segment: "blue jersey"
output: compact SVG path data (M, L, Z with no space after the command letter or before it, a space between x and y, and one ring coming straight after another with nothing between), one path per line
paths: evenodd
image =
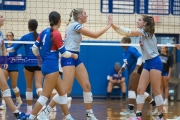
M64 46L63 43L61 35L57 30L53 30L52 37L53 35L53 41L51 41L50 36L50 28L48 28L43 31L42 32L38 37L38 38L35 44L38 48L39 46L40 55L42 60L45 59L59 59L59 49L60 49Z
M8 66L7 70L18 70L18 64L8 64ZM21 54L19 50L16 51L7 53L9 54L8 55L8 56L13 57L18 56L16 55ZM13 44L9 46L7 45L9 44L5 44L6 48L9 48L13 46Z
M142 56L138 51L137 49L131 46L130 46L126 49L124 49L123 54L123 61L126 65L126 67L128 70L128 74L130 75L134 70L136 66L137 60L138 58Z
M50 32L50 28L46 28L48 29L43 30L41 34L39 35L37 41L36 39L35 45L39 48L40 56L42 60L42 65L41 70L43 74L44 75L59 71L58 65L59 55L59 50L64 47L61 35L58 31L54 29L52 33ZM50 33L51 33L53 38L52 37L52 42L51 40Z
M110 75L114 81L115 80L122 79L124 76L125 78L125 75L123 71L121 76L119 76L117 71L114 69L113 69L110 74Z
M32 44L31 44L17 44L13 45L14 50L18 50L22 45L24 45L25 49L25 52L26 56L30 57L35 58L35 56L32 51ZM20 41L34 41L34 37L33 32L31 32L21 37ZM38 66L38 62L37 64L25 64L25 66Z

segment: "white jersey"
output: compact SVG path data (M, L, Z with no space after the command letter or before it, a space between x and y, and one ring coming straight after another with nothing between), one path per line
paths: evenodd
M154 34L153 34L152 38L147 34L149 33L147 33L142 29L139 30L141 31L143 35L141 36L139 36L139 41L141 48L142 53L144 60L152 59L153 58L159 55L159 54L157 46L157 40Z
M79 52L80 50L80 44L82 39L82 35L79 31L79 29L83 27L82 24L77 23L79 22L72 22L68 27L65 34L64 43L66 49L70 51L74 51Z
M0 56L2 56L2 48L4 45L4 41L2 32L0 30Z

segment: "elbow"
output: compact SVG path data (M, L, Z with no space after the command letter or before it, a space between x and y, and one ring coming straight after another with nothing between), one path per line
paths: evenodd
M65 58L70 58L72 55L72 53L68 51L66 51L61 55Z

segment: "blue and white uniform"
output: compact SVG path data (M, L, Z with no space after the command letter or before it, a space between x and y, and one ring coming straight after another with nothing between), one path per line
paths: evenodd
M126 49L124 49L123 54L123 61L125 65L126 63L126 67L128 71L129 77L131 73L135 70L137 63L138 58L141 58L142 56L138 51L137 49L131 46L130 46ZM139 74L141 74L142 68L140 67L138 71Z
M140 29L140 31L141 31L143 35L141 36L139 36L139 43L141 47L142 54L145 61L144 68L145 69L149 71L152 69L156 69L157 70L162 71L163 66L159 56L159 54L157 46L157 40L154 34L153 34L152 38L148 35L149 34L145 32L144 29Z
M7 72L8 71L9 72L14 71L18 71L18 64L8 64ZM8 56L11 57L17 57L15 56L21 55L21 54L20 50L19 50L12 52L8 52ZM10 48L14 45L12 43L9 47L8 44L5 44L6 48Z
M82 24L77 23L79 22L74 22L72 23L68 26L68 27L66 31L64 40L64 44L67 50L73 53L78 54L78 59L70 58L66 58L62 57L61 62L62 67L67 66L77 66L83 62L79 59L80 45L82 39L82 35L79 31L79 29L81 29L83 27Z
M41 70L44 75L59 71L59 62L58 64L59 58L59 52L61 52L60 50L64 48L64 47L61 35L58 31L54 29L52 33L53 39L51 42L50 35L50 28L46 28L48 29L43 30L41 34L38 37L37 42L36 40L35 44L40 50L39 49L40 56L42 60L42 65Z
M2 56L2 48L4 45L4 41L2 32L0 30L0 56ZM0 69L2 66L2 64L0 64Z

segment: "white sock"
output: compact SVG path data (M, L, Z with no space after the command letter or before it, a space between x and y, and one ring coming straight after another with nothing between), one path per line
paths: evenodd
M136 111L136 113L143 113L140 111Z
M70 115L66 115L65 118L68 119L69 119L73 117L69 114Z
M92 113L93 115L93 110L91 108L90 110L86 110L87 113Z
M19 113L19 110L16 109L13 113Z
M37 117L34 115L30 114L29 119L35 119Z
M6 103L4 99L2 100L2 104L6 106Z
M45 110L48 110L45 112L51 112L52 110L52 108L48 105Z
M31 111L32 111L32 104L31 106L27 106L27 109Z

